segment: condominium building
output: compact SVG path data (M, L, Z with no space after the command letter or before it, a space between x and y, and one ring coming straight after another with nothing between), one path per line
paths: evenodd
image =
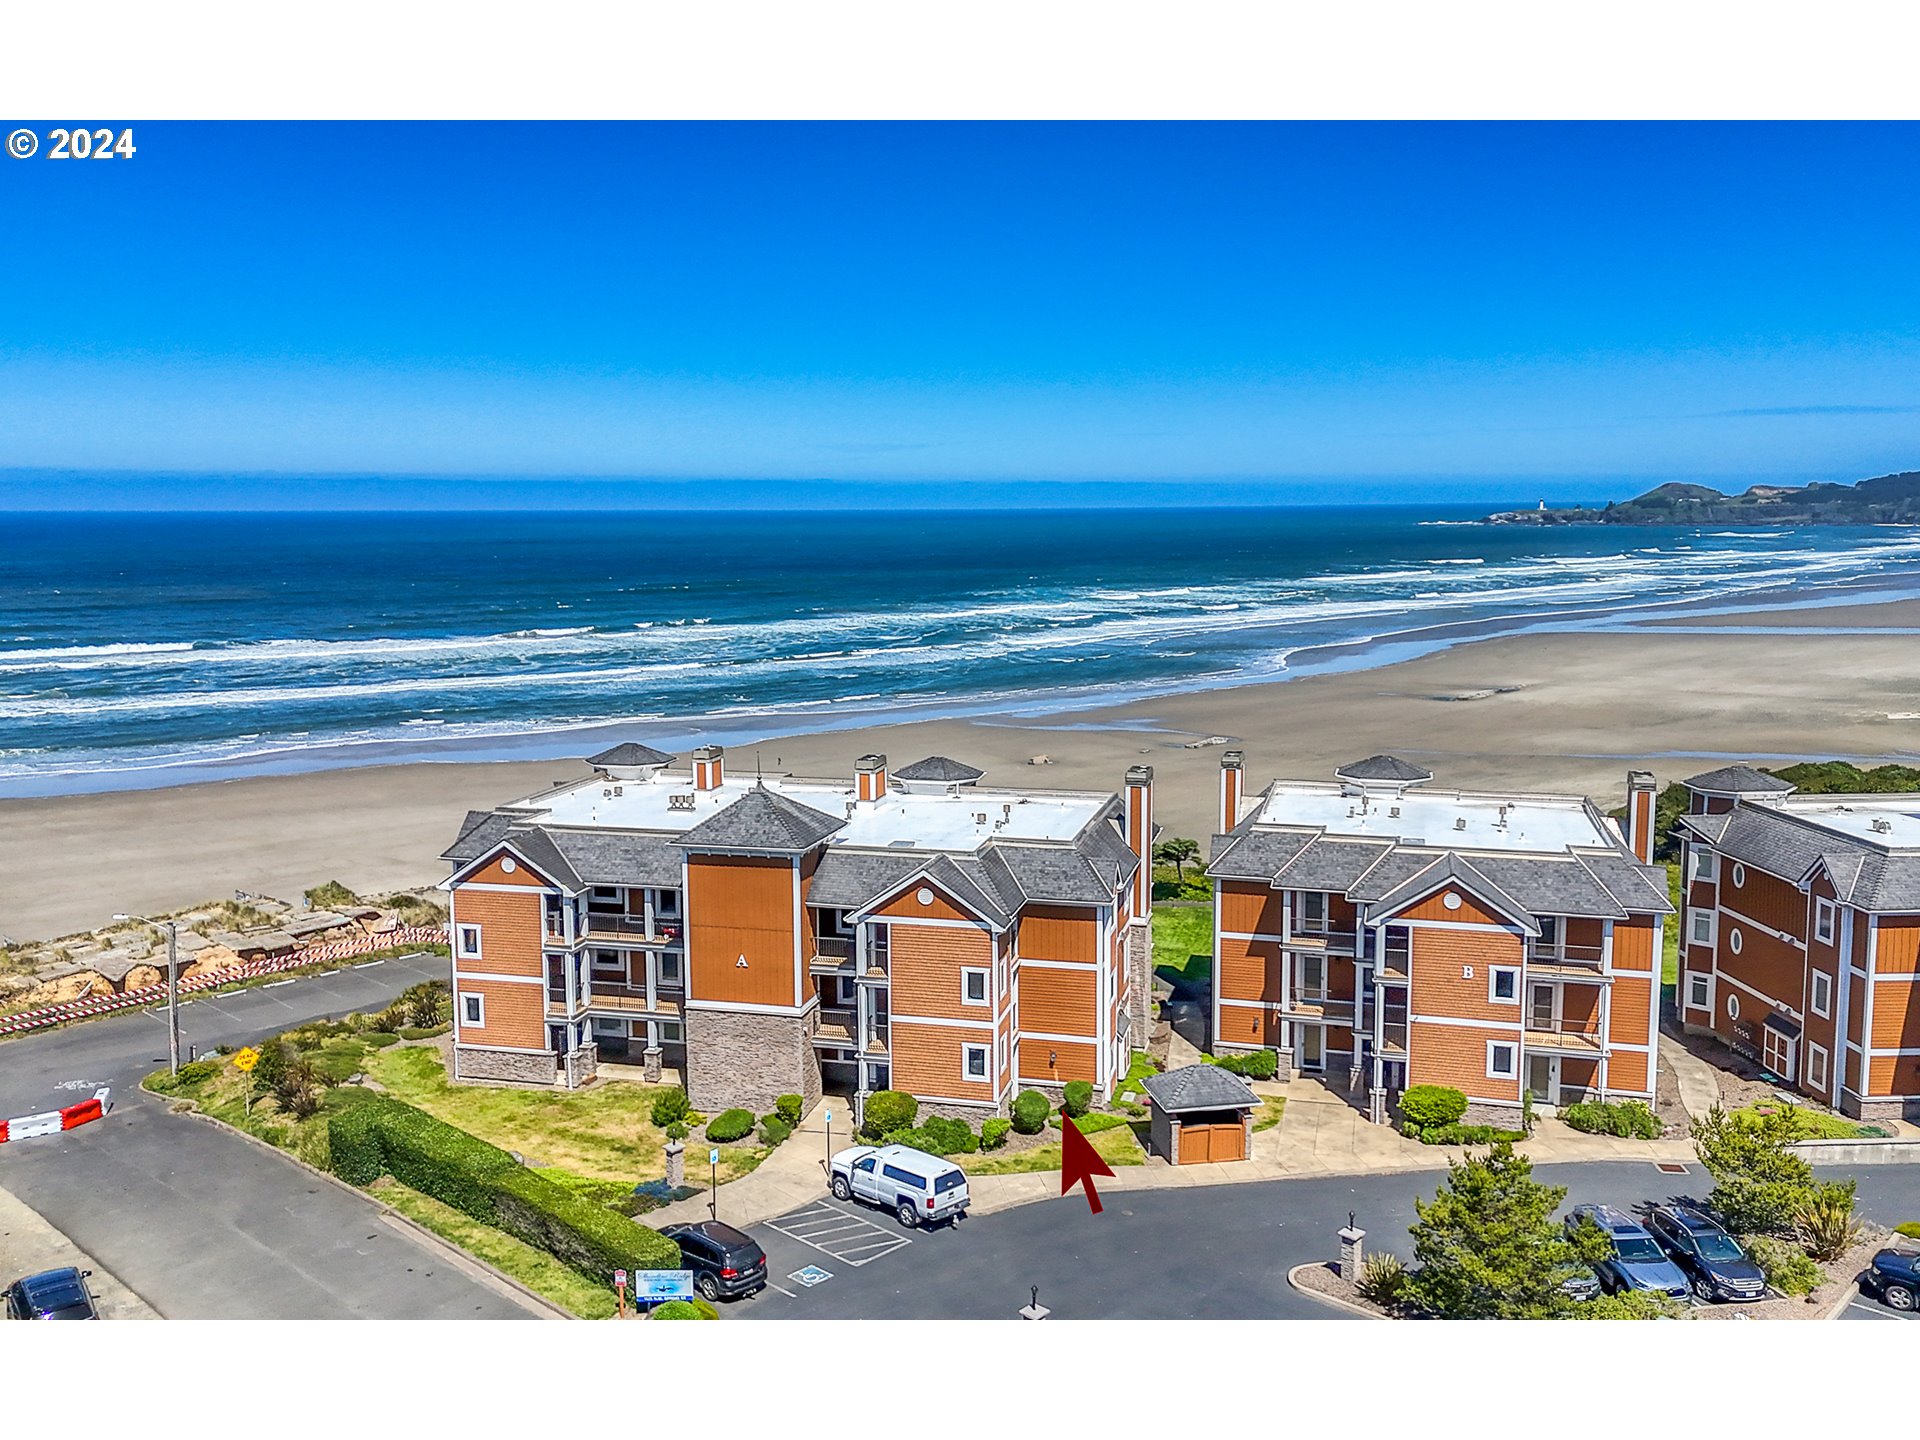
M867 1093L891 1087L920 1096L925 1110L980 1118L1003 1110L1019 1087L1057 1091L1076 1078L1108 1095L1147 1036L1153 771L1134 766L1118 794L993 786L975 766L936 756L891 772L883 755L862 756L845 779L730 775L720 746L696 749L687 768L645 745L624 744L589 758L595 774L492 810L469 813L449 851L456 1078L570 1086L586 1082L605 1058L636 1060L650 1077L679 1068L696 1107L769 1109L778 1094L847 1094L858 1109Z
M1920 846L1920 794L1802 795L1781 778L1744 765L1732 765L1687 779L1688 809L1677 825L1686 878L1679 1003L1683 1025L1692 1033L1708 1033L1763 1064L1778 1079L1855 1117L1910 1117L1920 1114Z
M1388 755L1344 765L1330 782L1277 780L1249 801L1242 796L1243 755L1229 750L1220 769L1220 824L1208 872L1216 882L1212 1038L1216 1050L1276 1049L1284 1072L1329 1073L1364 1094L1370 1117L1383 1123L1402 1089L1423 1082L1458 1088L1469 1097L1471 1118L1512 1124L1526 1092L1544 1106L1591 1097L1653 1099L1662 927L1670 906L1663 872L1652 866L1653 781L1641 772L1629 777L1629 839L1585 797L1467 791L1433 786L1430 771Z

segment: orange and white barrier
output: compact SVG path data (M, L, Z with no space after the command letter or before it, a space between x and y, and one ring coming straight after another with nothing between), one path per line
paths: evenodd
M104 1117L110 1101L110 1088L101 1088L89 1099L57 1110L0 1121L0 1142L31 1138L63 1132Z
M241 980L406 945L446 943L445 926L400 927L383 935L358 937L303 949L281 957L250 962L179 981L178 990L183 996ZM104 996L91 996L0 1018L0 1036L147 1005L165 999L167 987L164 979L154 984Z

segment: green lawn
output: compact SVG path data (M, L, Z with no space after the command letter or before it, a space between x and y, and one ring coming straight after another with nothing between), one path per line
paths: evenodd
M1129 1069L1125 1078L1116 1089L1114 1097L1116 1102L1130 1098L1135 1098L1144 1102L1143 1080L1159 1071L1146 1051L1135 1050L1131 1053Z
M1261 1107L1255 1114L1252 1129L1257 1133L1277 1126L1283 1117L1286 1101L1284 1097L1274 1096L1262 1097Z
M1732 1112L1731 1119L1756 1123L1767 1110L1786 1110L1793 1118L1797 1139L1846 1139L1883 1137L1891 1133L1884 1128L1830 1113L1801 1106L1774 1105L1767 1106L1757 1103Z
M966 1157L964 1167L969 1175L987 1175L1055 1171L1062 1167L1061 1144L1056 1141L1017 1152L993 1152ZM1127 1123L1087 1136L1093 1147L1111 1166L1143 1165L1146 1157L1134 1130L1137 1125L1144 1132L1146 1121Z
M1680 863L1667 862L1669 897L1676 914L1666 918L1663 928L1663 953L1661 965L1662 985L1670 987L1677 986L1680 933L1684 922Z
M1164 977L1196 987L1203 985L1212 971L1213 915L1211 906L1162 904L1155 907L1152 918L1155 970Z
M382 1177L369 1190L381 1202L573 1314L585 1319L605 1319L616 1314L617 1303L614 1291L596 1285L554 1257L388 1177Z

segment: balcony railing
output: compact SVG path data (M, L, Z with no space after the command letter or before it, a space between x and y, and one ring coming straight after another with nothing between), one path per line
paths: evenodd
M1382 1007L1380 1030L1382 1050L1387 1053L1404 1055L1407 1051L1409 1030L1408 1011L1404 1005Z
M1320 941L1329 951L1353 952L1357 945L1357 933L1353 928L1333 926L1324 920L1317 920L1295 916L1290 926L1290 933L1293 939L1304 941Z
M1527 944L1527 959L1530 966L1538 966L1600 969L1606 963L1605 947L1597 945L1548 944L1535 940Z
M1529 1016L1524 1032L1524 1043L1529 1049L1598 1054L1604 1049L1604 1038L1600 1029L1573 1022L1554 1022L1547 1017Z
M587 1000L588 1009L679 1015L684 1012L684 996L677 986L671 990L657 986L653 1004L649 1005L645 987L626 984L613 984L596 981Z
M648 929L644 915L589 912L578 938L582 942L621 942L649 945L665 945L679 941L682 931L678 923L656 920L652 930Z

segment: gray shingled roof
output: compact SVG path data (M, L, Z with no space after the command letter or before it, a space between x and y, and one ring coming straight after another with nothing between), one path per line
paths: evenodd
M1217 1066L1200 1063L1146 1077L1141 1083L1154 1104L1163 1111L1171 1113L1211 1110L1252 1108L1260 1102L1244 1079Z
M1864 909L1883 913L1920 911L1920 854L1893 853L1820 827L1786 809L1742 805L1720 816L1682 816L1676 829L1700 836L1722 855L1796 883L1804 883L1818 865L1825 864L1843 901Z
M810 849L844 826L844 820L816 810L758 785L710 817L682 834L675 843L683 849L698 851L736 850L801 852Z
M882 853L829 847L822 855L810 882L807 901L811 905L850 910L862 909L881 894L895 887L925 863L925 856L911 851Z
M682 882L682 852L664 835L626 831L554 829L544 831L586 884L678 888Z
M1682 782L1687 788L1722 794L1785 794L1797 788L1789 782L1745 764L1737 763L1692 777Z
M1454 852L1448 852L1367 907L1363 915L1363 923L1374 923L1422 896L1453 883L1476 894L1519 923L1527 934L1537 934L1538 930L1526 905L1507 891L1482 868L1490 857L1476 856L1471 859Z
M912 782L966 783L981 778L985 772L978 768L947 757L935 755L910 764L894 772L895 778Z
M1322 834L1279 868L1272 877L1277 887L1293 889L1345 891L1356 885L1387 857L1393 846L1389 841L1367 841L1327 838Z
M1663 865L1643 865L1629 854L1614 852L1580 852L1577 858L1628 912L1674 914L1668 895L1667 873Z
M1215 878L1267 881L1283 866L1316 838L1317 831L1267 831L1249 827L1232 834L1212 836L1212 859L1207 869L1208 875Z
M636 742L624 742L587 758L586 763L596 767L634 767L663 766L671 763L674 757Z
M1086 856L1073 848L1032 844L995 843L989 846L985 860L994 869L1000 889L1009 883L1027 900L1041 903L1096 904L1110 900L1118 884L1106 885Z
M1338 778L1359 781L1421 782L1433 779L1432 772L1390 755L1379 754L1343 766L1334 772Z

